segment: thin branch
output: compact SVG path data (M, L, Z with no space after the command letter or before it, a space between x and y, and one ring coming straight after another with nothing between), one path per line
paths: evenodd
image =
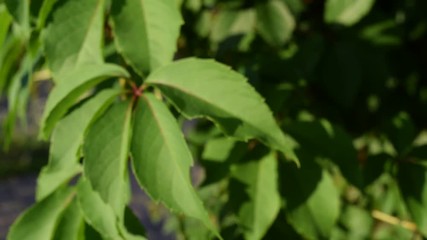
M393 225L399 225L413 232L418 232L417 226L415 223L397 218L398 217L393 216L377 210L373 210L372 213L371 212L373 218L386 223Z

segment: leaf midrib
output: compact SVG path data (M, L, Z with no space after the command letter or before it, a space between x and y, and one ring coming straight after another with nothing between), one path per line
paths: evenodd
M219 106L217 106L200 96L186 90L179 86L178 86L168 83L160 81L155 81L150 83L160 85L162 85L173 89L174 88L182 92L199 100L211 106L216 109L218 109L223 112L235 118L240 119L241 119L239 116L232 113L226 110L225 110ZM263 129L259 129L257 125L253 123L249 120L244 119L244 123L248 124L250 127L264 134L266 133ZM241 136L246 140L252 138L252 137ZM203 116L210 117L204 114L200 116ZM279 140L275 138L272 138L276 141L277 141ZM270 112L269 110L269 114L273 114Z
M175 156L170 158L175 160L173 161L172 161L176 168L177 169L182 169L179 165L176 160L176 155L171 153L175 153L174 151L171 151L171 146L165 135L161 126L158 116L154 110L153 106L147 98L148 97L143 96L143 97L146 102L149 109L152 114L153 118L155 121L158 127L159 132L165 144L164 144L169 151L167 152L170 152L169 156ZM182 181L183 179L185 183L186 182L187 182L185 177L180 170L179 172L178 170L178 174ZM190 191L191 193L191 188Z

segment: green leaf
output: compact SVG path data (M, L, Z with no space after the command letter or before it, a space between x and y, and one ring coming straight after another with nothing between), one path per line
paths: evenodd
M83 239L84 233L84 221L83 216L81 212L76 198L74 198L70 205L65 209L59 222L58 223L53 240L76 240Z
M28 81L22 80L30 76L31 63L31 59L27 53L21 63L21 65L12 78L9 84L7 93L8 101L8 113L3 123L4 135L4 145L5 149L9 149L9 145L12 140L17 119L19 115L21 106L26 105L29 93L28 88Z
M13 73L14 67L19 63L20 59L20 55L22 54L24 47L24 43L20 37L12 33L6 40L2 47L1 45L0 52L0 96L8 85L9 76Z
M101 197L97 192L93 190L89 182L89 181L82 179L78 184L77 198L85 219L87 223L88 223L106 239L111 239L118 240L123 239L119 231L116 223L117 221L115 213L111 206L103 201Z
M37 188L36 197L39 201L47 196L59 186L64 183L77 173L81 171L81 165L79 164L80 156L79 152L83 141L83 137L86 130L96 117L104 111L111 103L118 94L118 90L104 90L99 93L90 99L81 106L68 115L57 124L52 134L50 150L50 157L48 165L43 168L37 180Z
M175 0L114 0L112 6L112 16L116 43L119 50L124 56L127 62L140 74L145 74L172 61L176 47L182 21L178 7Z
M109 204L113 209L118 217L122 218L124 213L125 207L128 202L130 196L129 182L127 168L128 155L129 151L131 117L132 107L129 101L113 104L91 127L85 137L84 148L84 161L83 163L85 176L89 181L94 190L98 192L105 203Z
M12 17L9 14L4 4L0 4L0 47L2 47L7 35L12 21Z
M28 39L30 35L30 0L5 0L5 3L7 8L9 12L13 17L15 22L17 22L19 27L19 31L25 39Z
M231 70L226 66L211 60L203 60L191 58L189 59L181 60L166 66L156 71L147 78L146 82L159 88L165 95L187 118L206 117L212 120L219 125L224 132L228 135L234 136L245 141L251 138L257 138L262 142L274 148L283 152L287 158L299 162L292 149L297 145L292 139L284 134L278 126L270 111L262 98L246 80L243 76Z
M46 30L46 34L44 38L44 48L49 67L56 77L79 66L90 64L101 64L103 61L102 49L103 41L103 28L104 4L105 0L64 0L62 4L57 8L53 14L53 21ZM48 11L50 3L46 2L47 6L43 6Z
M104 80L114 77L128 77L126 70L116 65L110 64L94 65L88 64L80 67L64 76L62 80L54 88L50 93L46 104L41 123L40 134L39 136L44 139L48 138L57 121L58 121L83 93Z
M72 194L74 191L71 189L60 189L42 201L34 205L23 213L15 222L10 229L7 239L12 240L41 240L52 239L58 219L61 213L71 200Z
M285 196L287 221L294 227L294 229L306 239L329 239L334 226L340 214L340 197L339 192L332 178L326 170L323 170L315 163L313 158L302 155L299 155L301 162L301 168L299 169L289 164L282 169L282 181L283 187L282 191Z
M223 10L217 13L214 13L215 17L210 37L211 41L218 43L234 35L247 34L252 32L255 28L255 12L252 8L247 10L236 11L232 10Z
M141 223L141 222L138 218L129 207L126 207L125 212L124 223L122 233L133 238L137 239L146 234L145 231L144 227Z
M44 27L47 19L53 8L53 7L58 0L44 0L42 4L38 14L37 25L38 29L40 29Z
M165 105L154 97L154 95L147 93L142 96L138 103L135 115L133 129L133 136L131 146L131 151L133 159L133 168L139 184L144 188L151 197L157 201L161 201L168 207L174 211L182 212L188 216L199 219L210 229L216 233L216 231L201 201L192 186L189 173L190 168L193 163L191 154L186 144L182 133L175 119Z
M328 120L320 120L318 121L303 121L295 122L289 126L289 132L298 142L304 151L309 152L317 156L328 158L339 167L341 172L348 182L357 187L362 187L362 172L357 157L356 149L354 148L351 136L341 128L333 125Z
M250 201L243 204L240 209L239 214L240 223L243 227L245 239L261 239L273 223L280 209L280 197L278 189L278 173L276 156L274 153L270 153L257 161L253 161L243 164L235 165L233 169L233 176L243 183L247 185L246 191L250 197Z
M205 146L204 150L202 154L202 158L208 161L221 162L225 162L230 154L234 147L236 142L232 139L227 137L221 137L219 138L214 138L208 141Z
M271 45L276 46L280 46L289 40L296 25L293 16L289 10L284 2L279 0L271 0L267 2L256 5L257 17L257 28L261 36L265 41Z
M343 236L339 237L337 230L341 230L340 228L336 227L332 236L330 240L349 239L368 239L372 238L372 234L374 225L374 220L372 217L370 212L366 209L358 207L352 205L348 205L343 208L343 212L340 217L341 219L339 224L336 225L341 225L343 229L348 230Z
M407 162L409 163L401 163L398 168L398 183L409 212L412 216L412 220L416 223L418 229L423 235L423 236L427 237L427 168L424 166Z
M401 112L391 119L388 125L386 130L390 140L396 150L400 155L404 155L408 153L411 149L414 141L417 136L418 132L410 116L405 112Z
M350 26L358 22L370 11L372 7L376 0L327 0L325 6L324 18L327 23L338 23L346 26Z

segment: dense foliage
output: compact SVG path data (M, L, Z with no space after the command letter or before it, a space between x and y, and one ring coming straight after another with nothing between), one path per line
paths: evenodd
M129 179L132 174L153 200L160 202L177 215L168 220L179 238L186 239L427 239L427 74L427 1L416 0L100 0L0 0L0 93L8 99L8 115L4 122L1 141L6 148L11 144L15 122L24 121L28 102L38 82L48 80L53 82L40 124L40 139L50 141L50 160L40 173L37 185L37 202L19 217L11 228L7 239L145 239L145 234L128 205L131 198ZM200 184L193 188L190 170L194 160L203 168L203 177Z

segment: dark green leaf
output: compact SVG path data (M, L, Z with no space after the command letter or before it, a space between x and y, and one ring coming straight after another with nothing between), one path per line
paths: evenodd
M15 23L16 21L19 25L19 30L22 35L25 39L28 39L30 35L30 0L5 0L6 8L7 6L9 13L13 16Z
M412 217L412 219L417 225L418 230L427 238L427 170L425 166L418 165L413 163L400 163L398 170L398 182L405 201L408 209Z
M332 178L326 170L322 170L314 161L310 156L299 155L302 167L299 169L289 164L283 168L282 176L283 192L286 203L286 210L287 220L301 236L307 239L328 239L339 216L340 210L340 198L338 190L334 183Z
M130 234L140 235L142 236L146 234L145 231L144 226L142 226L141 222L131 209L128 206L125 210L125 213L124 224L127 230Z
M11 25L12 19L7 10L4 4L0 4L0 47L2 47L8 33L10 25Z
M9 84L7 93L8 99L8 109L9 113L4 121L4 146L7 150L11 141L13 137L15 127L18 117L22 117L22 109L19 108L26 105L29 93L28 90L28 81L25 81L25 79L30 77L31 65L31 58L27 54L22 61L20 67L12 78Z
M8 85L10 78L9 80L10 75L13 75L13 70L16 65L14 64L19 64L20 59L20 55L23 51L24 43L22 38L15 34L11 34L0 49L0 96L4 92Z
M404 155L412 148L412 144L415 139L417 135L416 129L409 115L405 112L401 112L393 118L389 124L387 133L391 142L396 150L399 154Z
M348 26L352 25L356 23L361 19L370 11L372 7L376 0L327 0L326 2L325 9L324 18L326 22L331 23L337 23Z
M37 27L40 28L44 27L47 19L53 7L58 0L43 0L38 15L37 23Z
M275 46L279 46L283 45L286 41L290 39L296 24L294 19L292 15L287 7L283 1L277 0L270 0L265 3L261 3L256 6L257 16L257 28L260 34L268 44Z
M341 128L331 125L331 123L325 120L310 122L306 121L296 122L289 126L289 131L294 138L300 143L301 147L304 151L310 152L316 155L328 158L339 167L344 177L352 184L358 187L361 187L362 181L362 176L357 157L357 152L353 145L352 138Z

